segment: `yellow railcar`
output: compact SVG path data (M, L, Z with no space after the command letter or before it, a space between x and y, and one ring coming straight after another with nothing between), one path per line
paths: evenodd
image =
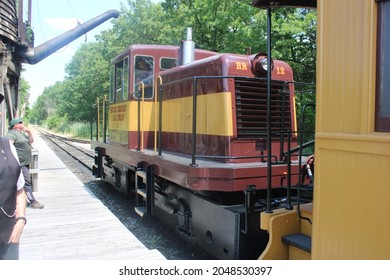
M317 78L315 172L314 185L314 197L312 205L302 205L300 209L302 216L310 218L311 224L306 219L300 219L295 211L282 210L262 214L262 228L270 232L270 240L268 246L260 258L265 259L390 259L390 219L388 215L390 184L387 174L390 169L390 88L386 73L390 64L388 39L390 34L390 1L366 0L271 1L253 0L253 6L270 9L287 6L316 8L318 18L317 49ZM305 233L311 249L303 250L280 241L285 235Z

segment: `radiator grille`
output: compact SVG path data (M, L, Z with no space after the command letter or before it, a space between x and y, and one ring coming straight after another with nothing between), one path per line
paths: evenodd
M267 137L267 81L263 79L251 79L235 78L235 85L236 107L237 133L237 138L263 138ZM284 82L272 81L271 88L271 130L272 138L280 138L281 132L291 128L290 96L287 91L288 87Z

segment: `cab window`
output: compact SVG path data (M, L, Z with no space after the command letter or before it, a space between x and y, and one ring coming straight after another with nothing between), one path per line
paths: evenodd
M129 57L127 57L124 59L123 66L123 84L122 99L123 101L128 100L129 90Z
M177 66L177 59L173 58L166 58L164 57L160 59L160 70L165 70L170 69Z
M390 132L390 79L386 78L386 74L390 72L390 1L383 1L378 4L378 20L377 65L376 99L375 118L375 131L382 132Z
M143 56L139 55L135 56L134 63L134 86L133 91L136 93L134 98L138 98L142 96L142 82L144 86L144 98L149 99L153 98L153 76L154 62L154 58L149 56Z
M112 83L113 89L112 98L110 98L111 103L112 102L120 102L126 100L127 100L128 90L128 57L127 57L120 61L115 64L114 73L114 79Z

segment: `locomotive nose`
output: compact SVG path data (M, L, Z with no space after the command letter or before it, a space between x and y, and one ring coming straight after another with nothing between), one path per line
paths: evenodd
M267 54L265 53L259 53L252 59L251 63L251 67L252 73L256 76L261 77L266 75L267 73L268 68L267 61ZM271 59L271 72L274 67L274 64L272 58Z

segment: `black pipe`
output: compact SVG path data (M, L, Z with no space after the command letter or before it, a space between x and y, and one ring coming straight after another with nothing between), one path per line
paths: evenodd
M105 143L107 143L107 125L108 109L107 101L108 100L104 99L104 111L105 109L104 118L104 123L103 132L104 136L103 141Z
M135 150L139 151L141 150L140 146L141 146L141 114L141 96L138 96L138 103L137 101L138 107L138 112L137 129L138 131L137 136L137 140L138 144L137 145L137 149ZM142 90L144 90L143 87Z
M116 18L119 16L120 12L116 10L110 10L106 12L64 33L42 44L35 48L27 48L18 50L18 56L22 58L24 63L35 64L39 62L48 56L65 46L79 37L85 34L99 25L111 18Z
M303 217L301 214L300 207L301 200L300 202L301 192L301 186L302 166L302 157L303 145L303 141L304 127L303 129L305 118L304 120L305 112L307 107L315 107L315 105L313 104L305 104L302 108L300 127L301 132L299 135L299 148L298 163L299 171L297 189L298 193L297 194L297 208L298 216L302 219L307 220L311 225L312 221L307 217Z
M163 89L162 85L160 85L159 94L159 123L158 140L158 156L161 157L162 155L162 101Z
M193 81L193 109L192 128L192 159L191 166L196 167L195 155L196 153L196 128L197 124L196 120L197 114L197 77L195 77Z
M267 8L267 32L268 36L267 45L267 135L267 156L268 154L267 161L267 174L268 178L267 183L267 202L266 213L272 213L271 206L271 202L272 196L271 198L272 186L272 164L271 159L272 147L271 124L271 71L272 73L271 64L271 8Z
M288 90L286 90L286 85L288 88L288 83L286 83L283 85L283 89L281 93L283 95L281 96L282 102L282 119L281 123L280 142L280 158L282 161L284 153L284 149L285 125L286 104L286 92L288 92ZM290 111L291 109L291 103L290 105Z
M287 175L287 195L285 207L286 210L292 210L293 208L292 204L291 203L291 175L292 177L291 170L291 154L289 151L287 154L287 170L288 168ZM290 129L288 132L288 141L287 145L289 146L287 148L290 152L291 144L291 136L292 132Z

